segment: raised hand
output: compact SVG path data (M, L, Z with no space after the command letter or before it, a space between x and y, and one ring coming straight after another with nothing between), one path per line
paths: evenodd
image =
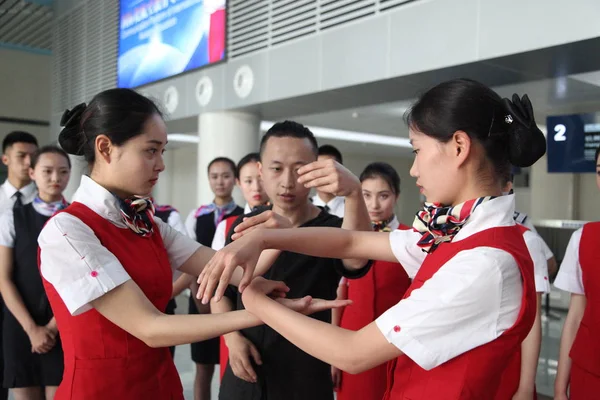
M232 240L236 240L243 236L248 234L258 229L273 229L292 228L292 223L286 218L272 211L265 211L258 215L243 219L245 220L234 228L235 233L232 236Z
M299 177L298 182L302 184L307 188L314 188L319 191L329 193L333 195L346 197L354 193L360 192L361 186L359 179L341 164L333 160L329 159L311 163L302 167L298 171Z

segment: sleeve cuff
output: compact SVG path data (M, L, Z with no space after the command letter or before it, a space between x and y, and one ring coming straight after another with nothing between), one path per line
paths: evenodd
M401 323L397 321L392 320L391 316L385 313L375 320L377 326L388 342L394 345L413 361L422 368L426 370L430 370L438 366L437 358L426 348L422 344L412 337L404 330L401 327Z
M69 282L69 287L62 291L60 295L70 313L74 316L78 315L90 310L92 307L90 303L131 279L130 277L120 264L116 265L111 265L90 270L90 273L77 281L73 282ZM107 271L112 268L110 275Z
M542 293L546 294L550 293L551 288L550 287L549 278L546 276L543 277L539 276L535 276L535 288L537 293Z

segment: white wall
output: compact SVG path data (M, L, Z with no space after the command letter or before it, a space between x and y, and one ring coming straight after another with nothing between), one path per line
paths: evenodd
M598 206L600 203L600 192L596 183L596 174L590 173L579 175L579 196L577 205L578 210L577 219L588 221L596 221L600 220L600 209Z
M51 110L50 102L51 96L51 56L6 49L0 49L0 117L49 121ZM15 130L22 130L32 133L37 137L40 144L47 144L50 140L50 132L49 127L20 124L10 124L0 122L0 140L9 132Z

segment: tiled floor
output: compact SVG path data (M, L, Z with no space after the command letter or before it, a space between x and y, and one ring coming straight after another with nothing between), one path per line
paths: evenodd
M562 312L552 311L549 316L544 315L542 323L543 333L543 339L537 378L537 388L540 395L539 400L550 400L553 395L553 384L556 373L559 342L563 323L566 313ZM193 385L195 369L190 357L190 345L177 346L175 357L175 362L181 378L184 390L186 400L193 400ZM212 386L213 391L211 400L216 400L218 397L218 390L219 384L216 371ZM182 305L187 305L187 300L182 298L177 302ZM184 312L188 307L179 307L177 312ZM14 399L11 395L10 400Z

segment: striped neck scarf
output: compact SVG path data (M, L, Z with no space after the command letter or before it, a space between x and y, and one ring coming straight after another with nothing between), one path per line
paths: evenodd
M214 222L216 227L228 214L234 211L237 205L233 199L231 202L225 205L221 206L217 206L214 202L210 204L202 206L197 210L195 214L195 218L212 213L214 213Z
M118 202L121 216L127 227L137 234L143 237L150 237L153 232L153 219L155 212L154 206L150 198L146 197L136 197L123 200L116 196Z
M44 215L49 216L53 216L57 212L66 208L69 204L64 197L59 201L55 202L49 203L44 202L39 196L36 196L33 201L35 207L42 211Z
M384 221L376 221L378 222L373 221L371 222L373 230L377 232L390 232L393 230L389 228L389 224L394 220L395 216L393 214L388 220Z
M423 211L418 212L413 223L413 229L423 235L417 244L424 252L431 253L442 243L452 241L453 238L466 223L473 212L478 206L494 198L494 196L487 196L467 201L455 206L444 206L434 203L426 203Z

